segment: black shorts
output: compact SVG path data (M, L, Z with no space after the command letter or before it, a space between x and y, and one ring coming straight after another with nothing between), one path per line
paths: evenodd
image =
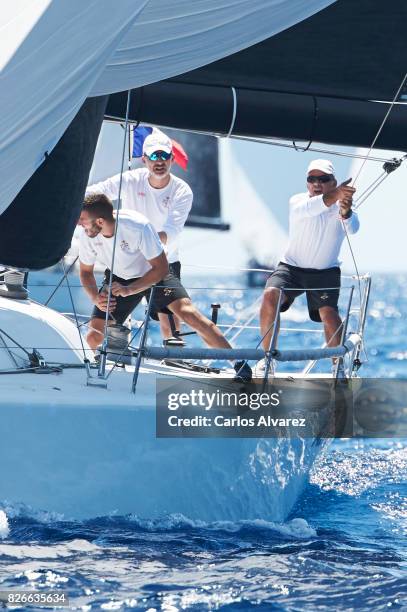
M340 267L334 267L321 270L296 267L282 262L280 262L267 281L266 288L275 287L281 289L287 289L284 294L281 310L283 312L287 310L298 296L302 294L308 288L306 292L308 309L311 320L318 322L322 322L319 313L319 308L329 306L338 311L338 303L341 280Z
M189 298L188 293L182 285L178 277L174 273L169 272L164 279L155 285L153 299L152 308L150 314L151 318L158 320L158 313L162 313L169 314L171 311L166 307L176 300L183 298ZM117 296L115 310L109 314L109 320L117 324L123 324L129 315L144 297L149 300L151 289L125 297ZM123 279L113 274L112 280L126 286L137 280L136 278L130 279ZM106 313L95 306L92 312L92 318L100 318L105 319ZM110 278L110 271L105 269L105 277L100 291L109 286ZM170 264L170 268L175 264Z
M175 261L177 262L169 263L169 272L175 276L176 278L181 279L181 265L180 261Z

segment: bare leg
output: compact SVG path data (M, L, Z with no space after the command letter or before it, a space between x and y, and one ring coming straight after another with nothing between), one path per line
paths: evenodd
M326 343L328 347L334 347L339 345L340 343L342 332L342 321L338 313L334 307L326 306L319 309L319 313L324 326L324 331L325 335ZM335 366L338 358L333 358L332 361Z
M179 317L179 319L189 325L204 341L210 348L231 348L231 346L225 338L217 326L198 311L192 303L190 299L186 298L181 298L171 303L168 307L168 309Z
M103 342L104 334L105 320L100 318L95 317L90 320L89 325L89 331L86 338L89 345L94 352L98 346Z
M326 342L328 347L334 347L339 345L340 343L342 331L342 322L337 311L333 307L325 306L319 309L319 313L324 326L324 330Z
M271 287L264 290L263 299L260 310L260 326L262 338L262 344L265 351L269 349L271 337L273 332L274 326L273 324L276 318L277 308L280 293L280 289ZM279 327L279 318L278 316L277 326ZM284 296L283 301L284 303Z
M158 315L159 319L162 338L165 340L173 336L173 335L167 314L159 313ZM179 331L181 326L181 320L174 313L174 320L175 326L177 331Z

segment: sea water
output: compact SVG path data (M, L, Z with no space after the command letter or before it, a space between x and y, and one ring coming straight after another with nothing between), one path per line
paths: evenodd
M407 515L407 449L404 439L334 440L317 460L304 493L284 524L274 524L261 519L253 521L207 523L179 515L164 516L154 520L133 515L100 517L85 521L73 521L50 513L45 509L29 509L16 504L0 503L0 590L25 589L38 591L63 590L69 594L71 609L94 610L143 610L173 612L180 610L392 610L407 610L407 574L406 551ZM372 377L407 378L407 276L375 276L368 313L362 375ZM192 287L222 287L218 292L210 292L211 299L222 304L219 320L223 325L245 311L260 292L249 292L239 287L239 278L213 279L202 277L187 281ZM308 345L321 340L315 333L319 326L308 322L305 304L300 302L282 324L295 330L309 329L312 340L304 340L304 331L282 332L280 342L288 346ZM50 294L57 277L49 272L31 275L31 296L43 302ZM75 309L84 314L90 309L74 277L70 277ZM50 305L72 313L69 294L65 288L56 295ZM190 294L202 310L209 312L207 289L193 289ZM258 341L259 335L254 322L241 345ZM152 328L152 339L159 339L158 331Z

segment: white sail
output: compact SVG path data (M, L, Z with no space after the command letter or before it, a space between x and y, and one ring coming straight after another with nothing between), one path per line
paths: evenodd
M188 0L178 0L167 3L127 0L116 1L48 0L20 0L0 15L0 70L0 213L4 211L45 158L45 153L51 152L87 97L142 86L201 66L258 42L294 24L330 4L333 0L314 0L311 8L306 0L227 0L208 0L192 3Z

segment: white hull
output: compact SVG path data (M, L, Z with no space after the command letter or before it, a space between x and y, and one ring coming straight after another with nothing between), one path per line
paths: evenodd
M158 374L186 377L184 373L158 365L141 367L136 395L130 393L134 366L112 373L106 389L87 385L86 369L64 369L61 374L4 373L8 356L6 349L1 349L2 361L1 390L0 503L22 503L34 508L61 513L66 517L79 518L131 513L144 518L154 518L170 513L180 513L190 518L208 521L251 519L285 520L302 491L321 444L312 439L212 438L157 439L155 429L155 381ZM80 354L72 348L78 345L78 333L73 323L61 315L39 305L0 298L0 307L8 324L8 333L25 346L37 347L46 360L55 360L55 351L47 354L48 334L61 341L60 353L67 362L69 352L71 363L80 364ZM23 318L29 316L31 325L22 325ZM63 352L63 343L71 350ZM188 378L206 375L188 374ZM13 315L19 325L12 325ZM33 335L27 338L28 329Z
M180 513L191 518L207 521L253 519L257 518L280 521L286 518L302 491L320 445L313 440L219 438L209 439L157 439L155 432L154 381L151 374L141 373L137 396L131 395L128 387L132 377L123 373L127 388L121 392L114 383L108 390L84 386L84 371L68 371L61 375L24 375L24 384L18 383L19 374L12 377L23 393L19 397L3 384L3 399L1 407L2 439L0 450L0 501L26 504L34 508L57 512L73 518L132 513L142 518L154 518L170 513Z

